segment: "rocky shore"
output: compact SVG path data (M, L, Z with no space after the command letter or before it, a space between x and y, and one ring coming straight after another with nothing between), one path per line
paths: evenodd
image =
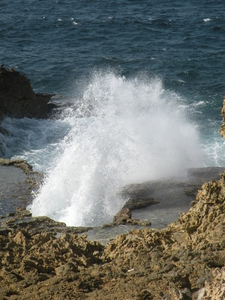
M179 192L182 185L187 195L193 200L200 182L186 184L154 183L155 187L154 193L150 194L153 189L153 183L147 183L129 186L124 189L123 193L128 193L130 197L128 201L119 213L115 216L112 224L104 225L101 229L76 227L69 227L62 223L54 221L47 217L33 217L29 211L23 208L18 208L13 212L0 216L0 255L1 259L0 272L0 299L27 299L31 297L35 299L224 299L225 295L224 281L225 273L225 172L222 172L220 179L203 184L197 193L196 198L188 212L181 215L176 222L171 223L163 229L152 229L147 223L132 219L132 213L140 207L155 204L144 209L152 209L158 205L154 199L148 195L156 197L158 190L179 186L175 191ZM26 197L31 190L37 188L41 179L24 160L8 160L0 159L0 167L17 169L24 173L26 180L20 184L27 187ZM210 175L217 178L219 169L210 169L207 173L203 170L192 170L192 176L198 174L199 178L206 179ZM19 202L21 206L26 203L24 199L30 199L25 197ZM121 228L126 229L124 234L120 234ZM133 229L138 224L140 229ZM138 207L135 198L140 202Z
M32 218L31 213L23 208L0 219L0 255L1 259L0 278L1 283L0 294L0 299L61 299L224 299L225 295L225 221L225 172L223 172L220 180L203 184L197 195L196 200L188 212L181 215L177 221L170 224L165 229L155 229L145 228L141 230L132 230L125 234L119 235L104 246L98 242L88 240L86 234L80 234L88 228L78 228L68 227L63 223L56 222L46 217Z
M191 170L188 182L151 182L128 186L121 192L129 199L121 211L115 216L111 223L101 227L107 236L100 238L92 233L98 229L78 227L69 227L63 223L55 221L45 216L35 218L25 208L32 200L32 191L37 190L43 179L43 174L33 172L32 167L23 160L14 160L0 159L0 174L10 173L9 178L1 176L0 201L0 299L121 299L154 300L225 299L225 172L221 169ZM6 71L2 65L0 72L0 116L23 117L26 110L27 117L47 117L54 106L48 106L50 97L37 95L30 90L30 96L19 96L21 75L13 70ZM141 210L153 212L160 208L167 208L171 207L180 209L179 205L187 211L170 224L160 223L163 228L159 229L150 226L151 221L139 218ZM13 111L14 105L9 113L7 101L15 101L23 104L16 114ZM36 101L43 104L43 112L29 109ZM13 203L19 207L13 211L7 212L7 202L11 208ZM29 81L24 76L23 85L30 89ZM225 137L224 124L221 129L221 135ZM13 75L15 82L6 78ZM222 114L225 118L225 100ZM31 100L32 105L24 103ZM126 233L119 234L124 228Z

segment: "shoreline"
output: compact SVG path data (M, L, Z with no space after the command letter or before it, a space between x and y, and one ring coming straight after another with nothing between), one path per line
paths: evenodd
M225 200L225 171L220 180L204 183L191 207L188 212L181 214L180 218L163 229L144 228L117 235L103 245L95 240L88 240L87 234L82 234L81 228L67 227L64 223L56 222L47 217L32 217L29 211L22 209L17 209L15 213L9 213L8 216L0 218L0 253L2 264L0 271L0 279L1 283L0 298L5 299L61 299L124 299L125 294L127 299L184 299L223 299L225 292L223 281L225 277L225 238L224 234ZM109 231L115 227L107 227ZM118 225L123 228L128 225Z
M138 214L138 211L146 211L147 214L152 210L159 209L178 208L187 210L191 207L191 203L195 198L199 189L206 182L220 179L220 175L225 169L225 167L204 167L188 169L186 177L179 179L167 179L147 181L140 183L126 185L121 191L120 193L127 201L121 209L128 208L133 214L142 216L143 221L142 213ZM38 191L44 179L44 175L42 172L34 171L32 166L22 159L8 159L0 158L0 173L1 177L0 194L0 205L5 201L10 201L13 205L8 207L3 213L5 216L9 213L13 212L13 207L15 212L17 208L24 208L28 206L32 203L33 193ZM108 224L109 225L116 225L116 221ZM97 227L107 227L107 224L101 224L103 225ZM171 220L164 227L177 219ZM180 211L181 213L185 211Z
M128 185L122 191L123 196L128 200L121 209L108 224L103 224L100 226L68 226L64 224L64 228L58 232L62 232L66 228L75 232L86 232L88 240L97 241L105 245L112 239L121 234L126 233L134 229L141 229L145 228L160 229L166 228L169 224L176 221L182 213L187 213L194 203L198 191L205 182L220 179L220 175L225 168L219 167L209 167L207 168L198 168L189 170L187 178L180 181L172 180L160 180ZM33 191L37 191L44 177L44 173L34 172L31 167L26 161L17 159L13 160L0 158L0 174L4 175L4 179L1 175L0 198L0 217L4 219L11 215L16 214L17 210L23 210L32 203L33 195ZM50 218L46 216L40 216L33 219L43 218ZM62 223L52 219L56 223Z

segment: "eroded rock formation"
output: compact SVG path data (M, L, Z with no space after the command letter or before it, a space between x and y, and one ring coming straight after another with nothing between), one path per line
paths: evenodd
M27 299L31 297L35 299L171 299L225 299L225 290L223 286L225 261L225 171L218 182L214 181L204 184L197 194L196 200L189 212L182 214L178 220L161 230L152 229L134 230L126 234L121 235L105 246L87 240L85 235L79 237L72 229L68 232L59 229L66 227L47 218L35 218L32 225L32 219L30 213L22 210L10 217L1 219L0 242L0 256L1 262L0 273L1 289L0 299Z
M30 82L25 75L21 75L20 73L13 69L6 70L2 65L0 68L0 118L4 116L19 118L27 117L30 118L46 118L49 114L51 110L56 106L49 102L51 99L52 95L46 94L36 94L31 87Z

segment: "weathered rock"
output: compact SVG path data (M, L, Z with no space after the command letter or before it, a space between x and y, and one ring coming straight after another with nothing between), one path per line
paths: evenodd
M198 298L199 300L208 299L218 299L220 300L225 299L225 267L221 268L217 268L212 271L213 276L211 281L207 281L206 280L205 285L199 292Z
M129 208L125 208L121 209L114 217L113 220L113 224L117 224L117 225L121 224L125 224L130 218L131 220L131 212Z
M68 228L46 217L32 219L29 212L21 210L7 217L7 221L2 219L0 224L4 224L4 234L0 234L0 258L2 263L0 267L0 279L1 283L0 298L21 299L27 299L31 296L35 299L72 299L164 299L223 299L224 295L223 285L225 264L225 221L225 171L218 182L214 181L204 184L198 194L194 206L186 213L181 215L179 219L164 229L160 230L146 228L142 230L133 230L126 234L117 236L113 241L103 246L96 242L88 242L85 235L79 236L72 231L68 233L61 228ZM130 212L124 210L128 222L131 216Z
M22 75L18 72L13 69L6 70L2 65L0 68L0 118L4 116L19 118L27 117L30 118L44 118L48 117L52 109L56 107L53 103L49 103L53 95L45 94L35 94L30 84L30 82L25 75Z
M102 226L104 227L118 225L123 225L128 224L132 225L149 226L151 225L151 222L149 221L134 219L132 219L132 215L131 210L127 207L126 206L127 202L124 207L113 217L113 223L110 224L106 224ZM143 207L142 205L141 207Z

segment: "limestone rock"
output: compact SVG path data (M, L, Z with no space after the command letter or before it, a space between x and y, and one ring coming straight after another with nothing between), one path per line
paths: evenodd
M127 220L131 219L131 212L129 208L125 208L121 209L114 217L113 220L113 224L117 224L117 225L121 224L125 224L127 221Z
M103 247L97 242L86 241L87 235L79 236L73 230L67 231L67 227L46 217L32 218L27 211L19 210L14 214L10 214L6 220L0 219L1 228L4 226L4 231L0 231L0 278L1 284L0 299L30 299L85 299L160 299L224 299L225 237L225 171L218 182L214 181L204 184L198 193L195 204L175 222L160 230L147 228L140 230L133 230L125 234L120 235ZM126 223L131 217L130 211L124 209L124 216Z
M103 227L109 227L115 225L123 225L128 224L132 225L149 226L151 225L151 222L142 220L134 219L132 219L132 214L130 209L125 205L113 218L113 223L109 224L103 225Z

